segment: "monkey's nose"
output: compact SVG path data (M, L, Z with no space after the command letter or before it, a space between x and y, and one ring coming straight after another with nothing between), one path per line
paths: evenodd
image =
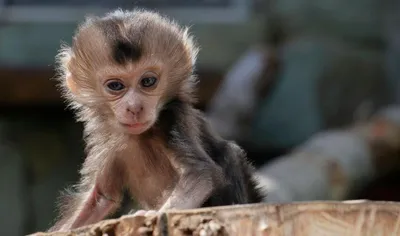
M135 115L139 114L143 109L143 106L140 105L138 106L129 107L128 106L127 111Z

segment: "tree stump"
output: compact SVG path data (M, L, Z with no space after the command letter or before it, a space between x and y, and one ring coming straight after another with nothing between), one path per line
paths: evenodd
M259 204L241 205L207 208L189 210L169 211L156 217L124 216L118 219L105 220L98 223L67 232L43 233L36 233L31 236L64 236L71 235L90 236L94 235L99 236L145 235L164 236L170 235L177 236L191 235L202 236L244 236L248 235L283 236L293 236L297 235L306 236L336 235L341 236L400 235L400 203L392 202L378 202L358 200L341 202L329 201L301 202L285 204Z

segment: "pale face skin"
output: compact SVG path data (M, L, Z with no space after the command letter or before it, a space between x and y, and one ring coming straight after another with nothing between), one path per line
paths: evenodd
M138 135L146 131L153 126L157 119L157 116L159 109L162 105L160 101L161 95L166 85L165 80L162 76L161 69L153 66L137 65L131 64L130 68L120 70L116 73L105 74L100 81L100 87L102 90L103 95L106 99L114 115L115 119L113 123L116 129L129 134Z

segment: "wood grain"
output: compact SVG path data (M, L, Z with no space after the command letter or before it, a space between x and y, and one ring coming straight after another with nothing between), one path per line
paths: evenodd
M218 207L179 211L169 211L157 218L153 217L140 217L124 216L119 219L103 221L93 225L69 232L47 233L37 233L36 236L91 235L153 235L157 236L166 235L181 236L185 235L208 236L226 235L235 236L255 235L276 236L318 236L323 235L334 236L345 236L400 235L400 203L392 202L373 202L359 200L361 201L333 202L305 202L282 204L259 204Z

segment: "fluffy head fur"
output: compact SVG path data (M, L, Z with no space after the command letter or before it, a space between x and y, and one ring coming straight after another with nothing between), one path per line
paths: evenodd
M175 98L190 102L195 102L192 93L196 79L193 73L198 50L188 32L188 28L180 26L174 22L154 12L142 10L127 11L117 10L102 17L88 17L79 27L73 39L72 46L64 46L57 57L59 75L58 79L64 95L71 106L76 109L79 120L86 122L103 117L108 126L114 127L120 125L116 123L128 124L139 122L149 122L146 129L155 123L158 114L164 105ZM157 84L154 89L147 89L139 88L140 79L151 76L158 78ZM125 91L116 93L108 91L106 83L111 80L121 81L125 86ZM140 111L140 115L136 114L131 114Z

